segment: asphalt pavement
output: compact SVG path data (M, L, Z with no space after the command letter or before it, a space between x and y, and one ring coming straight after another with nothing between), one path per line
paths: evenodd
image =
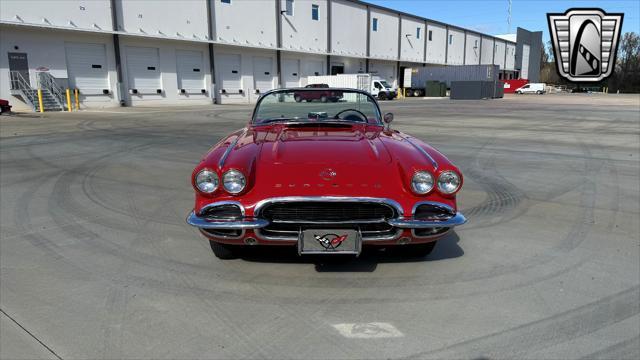
M292 249L255 248L238 260L222 261L214 257L206 240L183 220L194 204L189 177L193 168L209 147L248 121L252 106L239 105L168 108L125 108L67 113L29 113L0 117L0 359L29 358L91 359L95 358L214 359L245 358L289 359L357 359L422 358L640 359L640 95L554 94L508 97L500 100L466 101L411 99L381 103L383 110L395 113L393 127L421 138L445 153L465 174L465 185L459 197L460 208L470 221L439 242L433 253L424 259L407 260L382 250L364 252L360 258L343 261L314 257L298 257Z

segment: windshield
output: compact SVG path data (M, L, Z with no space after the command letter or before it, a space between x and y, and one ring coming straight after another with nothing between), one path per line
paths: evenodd
M376 102L371 96L361 91L340 89L326 88L322 89L304 89L278 90L267 94L262 97L256 106L253 119L253 124L262 124L280 122L356 122L374 124L381 124L380 112Z
M392 86L387 83L387 82L383 80L379 82L386 88L391 88Z

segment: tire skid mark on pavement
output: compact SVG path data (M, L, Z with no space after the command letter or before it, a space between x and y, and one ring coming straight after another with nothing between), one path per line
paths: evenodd
M638 300L640 296L640 287L636 286L590 303L532 322L502 331L453 344L444 348L410 355L406 359L429 358L525 358L528 353L538 349L565 342L594 332L634 316L640 313L640 304Z

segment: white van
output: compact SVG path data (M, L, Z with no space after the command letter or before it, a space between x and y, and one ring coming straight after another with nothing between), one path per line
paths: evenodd
M525 94L527 93L544 94L545 92L546 83L529 83L515 90L516 95L517 94Z

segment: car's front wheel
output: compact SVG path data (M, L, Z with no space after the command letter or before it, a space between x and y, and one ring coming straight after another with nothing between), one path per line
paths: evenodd
M231 245L219 243L214 241L209 241L212 250L215 256L220 259L224 260L233 259L237 258L237 252L238 250L235 245Z
M301 102L302 100L301 96L297 95L296 96L295 94L294 99L296 102Z
M412 258L422 258L428 256L434 249L436 245L437 241L433 241L427 243L417 244L413 244L403 245L398 248L399 251L402 256Z

